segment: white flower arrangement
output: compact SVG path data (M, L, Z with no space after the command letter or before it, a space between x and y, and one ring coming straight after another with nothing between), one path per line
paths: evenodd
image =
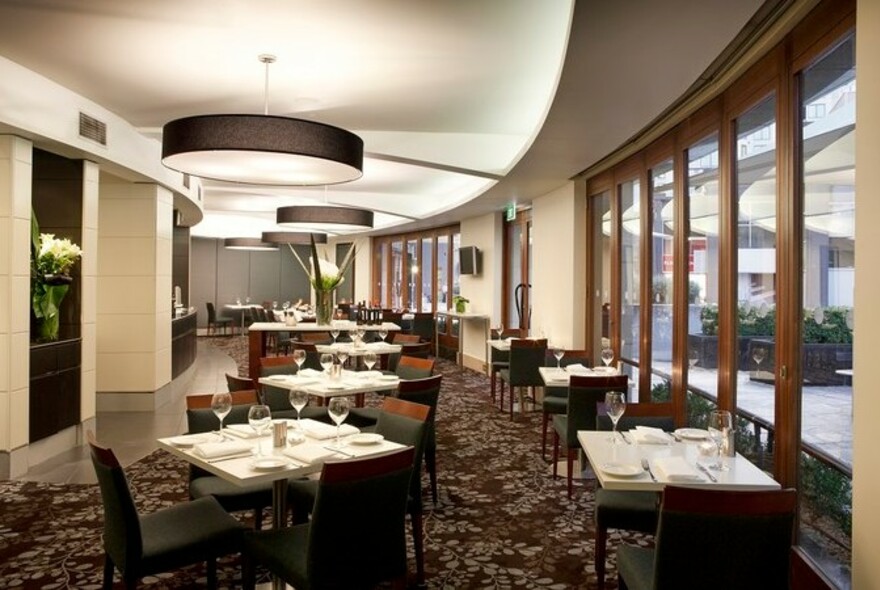
M42 275L66 275L75 262L82 256L82 250L68 238L63 239L55 238L54 234L42 233L39 238L39 243L35 262L38 273Z
M338 266L327 259L319 257L316 244L312 235L311 240L312 254L307 267L294 248L289 244L291 251L307 275L311 284L316 291L332 291L341 285L344 281L344 275L354 262L356 251L356 245L352 244L342 263Z

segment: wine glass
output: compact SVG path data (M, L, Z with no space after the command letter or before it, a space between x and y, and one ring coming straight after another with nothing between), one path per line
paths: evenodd
M308 405L309 398L308 393L300 389L291 389L289 393L289 400L292 406L297 411L297 427L300 432L303 430L301 425L300 418L301 410Z
M610 365L614 358L614 353L612 349L608 347L602 349L601 354L601 359L606 367Z
M371 371L373 366L377 363L377 356L375 352L366 352L363 357L363 361L365 366L366 366L368 371Z
M339 350L336 354L337 359L343 368L346 362L349 357L349 352L346 350Z
M333 339L333 343L336 344L337 340L338 337L340 333L340 329L335 326L331 329L330 333Z
M732 427L732 416L729 411L719 410L714 410L710 412L707 425L707 429L711 438L717 447L719 459L715 465L711 466L712 470L725 471L729 470L729 466L725 463L724 458L729 453L729 447L730 435Z
M349 414L350 402L347 397L335 397L330 400L328 407L328 411L331 418L337 426L335 447L339 447L342 446L340 439L340 427Z
M693 369L699 361L699 352L695 349L690 349L688 355L688 360L689 368Z
M271 423L271 415L270 408L266 405L258 404L250 407L248 414L248 420L249 424L258 437L262 437L265 433ZM258 439L256 448L258 457L262 455L261 443Z
M220 423L219 434L222 439L223 437L223 422L226 416L231 412L232 404L232 398L230 392L218 392L213 395L211 401L211 409L218 418Z
M387 328L383 327L378 331L380 339L384 342L388 336L388 332Z
M284 301L282 304L282 308L284 311L288 310L291 304L292 303L288 300L289 301Z
M297 374L301 371L303 365L306 359L306 351L302 349L295 349L293 352L293 359L297 366Z
M553 347L553 355L557 361L557 369L561 369L561 360L564 356L565 352L561 347Z
M607 391L605 397L605 405L607 413L611 420L613 425L611 440L612 444L618 444L617 433L617 425L619 420L625 412L626 406L626 401L623 393L619 391Z
M504 330L504 326L502 322L499 322L497 326L491 329L496 333L496 339L500 340L501 338L502 340Z
M322 353L320 357L320 364L329 377L329 371L334 363L334 359L333 354L329 353Z
M766 349L761 347L757 347L752 352L752 359L754 360L756 367L756 374L760 371L760 367L761 363L766 357Z

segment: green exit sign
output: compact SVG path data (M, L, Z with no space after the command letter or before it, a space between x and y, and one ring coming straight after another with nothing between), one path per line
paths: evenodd
M515 204L510 204L505 209L505 221L512 221L516 219L516 215L517 213Z

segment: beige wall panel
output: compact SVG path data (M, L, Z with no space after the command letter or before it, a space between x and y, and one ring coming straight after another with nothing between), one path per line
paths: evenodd
M155 240L151 237L109 237L100 240L98 253L100 260L101 274L107 276L154 276L156 271Z
M97 359L99 369L97 375L97 391L104 392L151 392L155 390L155 356L141 353L105 353L99 351Z
M131 314L123 316L103 316L100 332L100 344L99 353L149 353L156 349L156 328L155 316L148 314Z
M98 317L109 315L125 315L136 311L141 312L155 310L156 277L118 277L102 275L99 280L97 297Z

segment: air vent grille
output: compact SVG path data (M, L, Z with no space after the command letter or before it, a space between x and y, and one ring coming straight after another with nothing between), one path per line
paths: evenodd
M80 136L98 143L105 146L107 145L107 127L105 123L83 113L79 113L79 132Z

